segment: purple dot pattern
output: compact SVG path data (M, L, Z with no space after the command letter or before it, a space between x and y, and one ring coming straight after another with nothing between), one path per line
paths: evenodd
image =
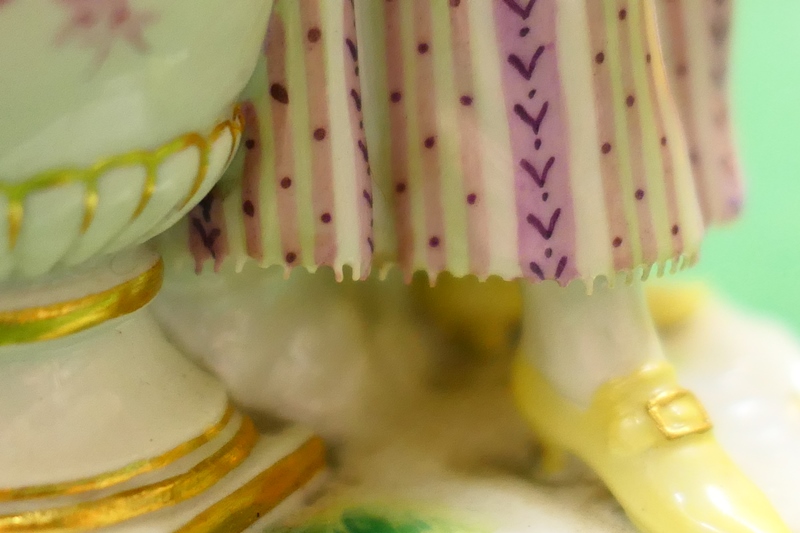
M245 125L243 133L245 140L245 148L241 198L244 217L245 248L248 255L260 261L263 257L261 215L259 197L262 185L261 180L264 162L260 127L261 123L255 106L252 101L246 101L240 104L245 121ZM275 99L275 83L271 90L271 96ZM286 103L277 99L278 105L282 105ZM284 94L278 95L283 99Z
M727 223L737 217L743 204L744 190L742 174L735 152L734 138L731 125L728 80L731 41L730 33L734 0L715 0L704 3L705 31L696 32L686 23L687 9L683 2L665 3L663 7L665 14L662 29L673 44L671 52L665 55L666 70L676 88L676 99L689 146L694 155L693 164L703 217L707 224ZM711 83L695 83L699 77ZM704 128L711 133L704 136L699 134ZM696 70L688 69L687 64L697 65ZM708 56L701 55L700 50L708 50Z
M420 268L432 276L456 266L463 273L567 282L694 255L699 227L674 185L692 153L695 167L706 174L714 164L731 175L738 170L732 150L717 151L696 143L665 117L664 95L652 80L663 66L661 51L644 33L646 12L629 0L579 0L589 21L589 45L576 60L591 65L592 75L585 92L595 137L577 139L568 121L576 93L563 86L565 65L556 22L558 0L494 0L478 7L485 16L474 18L475 1L448 0L443 11L423 1L406 4L396 0L380 1L386 26L363 33L381 38L381 47L358 44L351 0L305 0L298 19L284 19L280 8L273 13L266 44L266 80L262 96L253 98L255 127L240 138L245 165L240 200L223 203L215 191L191 212L189 233L196 256L216 263L232 249L264 262L288 266L335 265L342 256L365 277L376 249L380 258L399 264L407 277ZM687 27L679 27L685 47L668 60L667 73L686 87L695 76L707 76L716 91L704 105L722 140L729 126L727 100L721 96L726 83L727 0L713 1L704 38L711 39L714 56L705 69L693 56ZM308 84L300 94L286 74L289 49L302 56ZM713 204L720 195L707 175L698 202L707 220L714 219ZM474 32L496 36L498 57L473 54ZM577 155L596 160L595 186L585 190L573 172L584 167ZM228 243L225 224L244 223L247 243ZM326 71L326 54L342 54L346 71L343 76ZM484 127L489 119L507 122L507 138L495 140ZM592 227L580 227L584 220L589 189L593 205L602 205ZM342 7L336 21L320 19L323 1ZM452 73L435 71L442 46L453 61ZM729 189L723 200L729 212L742 205L737 191ZM598 235L589 248L606 262L587 264L586 235ZM347 110L347 124L330 111L333 107ZM296 152L298 131L309 153ZM671 17L659 29L675 35ZM448 40L432 33L449 24ZM611 34L625 36L613 47L607 45ZM612 65L627 64L617 81ZM479 76L500 73L489 85ZM645 153L660 159L645 166ZM698 96L685 91L671 100ZM493 235L500 218L505 232ZM411 9L412 17L397 16L402 9ZM351 141L348 150L341 150L343 137ZM680 11L682 2L663 2ZM377 208L386 210L385 216L372 216ZM364 86L382 75L376 87ZM370 61L385 64L376 71Z

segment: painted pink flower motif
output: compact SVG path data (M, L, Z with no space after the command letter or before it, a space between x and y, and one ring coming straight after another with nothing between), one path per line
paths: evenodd
M54 0L69 11L69 17L56 39L56 44L62 46L69 42L76 42L81 46L95 50L95 60L98 67L103 64L118 41L123 41L141 53L146 52L149 47L144 35L145 28L157 20L157 14L153 12L136 10L130 6L130 0Z
M0 8L4 7L5 5L10 4L12 0L0 0Z

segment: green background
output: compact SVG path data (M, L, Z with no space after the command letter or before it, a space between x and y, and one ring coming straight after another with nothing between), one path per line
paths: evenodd
M800 31L800 0L737 0L737 17L734 34L734 62L732 75L734 110L742 159L746 172L748 193L744 215L733 227L713 229L705 242L699 266L681 276L692 278L701 277L723 292L733 301L778 318L800 332L800 197Z

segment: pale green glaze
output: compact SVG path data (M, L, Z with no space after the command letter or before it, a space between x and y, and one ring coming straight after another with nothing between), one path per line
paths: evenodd
M83 222L86 187L81 182L24 194L24 214L17 242L12 246L13 232L3 185L30 183L43 173L89 168L109 158L142 150L153 150L174 139L195 132L207 137L215 125L231 116L231 108L251 74L260 51L272 2L263 0L119 0L71 2L64 0L11 0L0 7L0 202L0 278L40 275L60 265L66 266L136 243L166 221L175 221L202 163L197 150L190 149L155 168L156 186L147 208L136 214L147 172L143 165L132 165L98 181L98 210L88 231ZM227 135L211 154L201 193L207 191L223 172L232 141Z

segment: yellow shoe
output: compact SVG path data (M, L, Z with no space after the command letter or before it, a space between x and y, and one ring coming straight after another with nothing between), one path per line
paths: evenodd
M435 287L430 287L426 280L416 280L412 287L412 293L422 309L432 317L441 329L457 339L461 339L481 352L491 354L506 350L513 349L522 319L522 296L519 284L495 278L480 282L472 278L458 278L448 275L441 275ZM653 283L646 286L647 305L658 329L665 330L684 323L696 313L708 299L709 291L703 283Z
M599 390L588 410L581 409L559 395L531 365L519 356L515 369L514 382L516 396L523 413L550 449L547 459L552 466L559 465L558 453L573 453L585 462L602 478L635 525L644 533L790 533L764 495L744 475L725 453L714 437L706 412L694 395L678 386L674 370L665 362L648 365L635 374L609 382Z
M648 307L651 315L658 329L663 330L671 328L685 322L695 314L708 301L709 291L703 283L655 283L647 285L645 293Z
M493 355L500 353L511 355L515 347L520 329L522 313L522 297L519 284L494 278L481 282L474 278L458 278L446 274L440 276L434 287L418 280L412 287L412 294L424 313L433 319L439 329L447 334L455 341L460 341L473 348L480 354Z

